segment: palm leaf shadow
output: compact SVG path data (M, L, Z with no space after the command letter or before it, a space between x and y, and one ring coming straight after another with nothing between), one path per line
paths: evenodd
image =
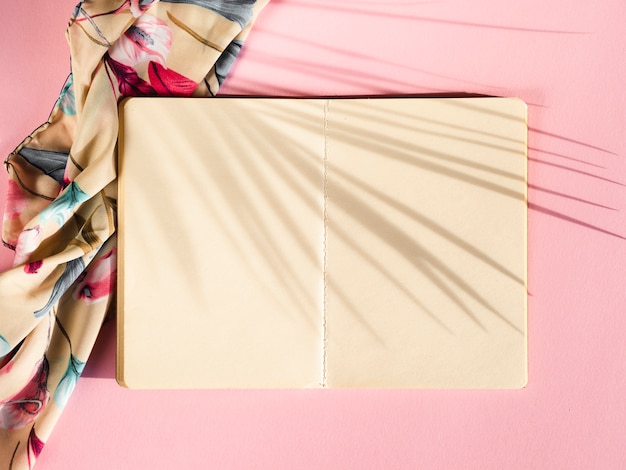
M302 241L303 230L282 205L284 195L275 188L262 170L268 168L312 211L320 211L320 200L312 195L311 190L320 186L320 159L315 149L309 148L292 135L282 132L280 143L270 136L275 136L277 129L269 125L262 115L246 115L245 133L231 132L230 141L235 154L242 155L255 146L255 159L242 160L233 167L234 162L218 161L221 156L207 154L202 157L212 159L213 182L204 179L205 171L189 172L194 177L190 182L200 195L207 184L217 184L230 211L241 215L239 231L246 234L243 242L233 235L233 243L252 243L256 253L262 256L272 271L274 279L283 284L278 295L274 290L272 295L280 297L283 293L304 309L311 304L310 288L295 280L295 268L272 236L268 222L259 216L254 194L262 196L283 228L292 234L301 251L306 253L311 263L319 260ZM503 315L475 288L456 274L453 269L438 259L401 227L349 191L340 189L338 198L345 212L350 211L359 224L399 254L410 260L412 266L427 278L479 327L485 328L472 309L458 294L461 293L522 334L521 329ZM519 180L519 176L483 164L462 159L455 155L417 146L376 133L365 135L355 126L346 126L343 133L336 136L348 145L366 147L387 158L469 184L475 185L518 200L525 200L524 192L513 191L497 183L498 179ZM405 215L422 226L518 284L524 284L524 280L477 248L416 209L397 200L336 167L335 172L344 180L388 207ZM374 269L442 328L453 333L393 272L365 250L353 244L351 248ZM304 115L297 115L278 106L265 113L308 132L319 132L319 127ZM549 209L531 204L530 209L614 236L618 235ZM382 342L375 329L368 324L345 294L335 289L350 312L363 323L373 337ZM504 137L501 144L493 144L498 150L505 151L522 142ZM571 196L531 185L532 188L600 207L610 208ZM340 227L333 227L334 236L349 244L352 236ZM454 137L444 131L434 131L418 127L421 131L442 138ZM482 145L482 140L461 136L463 143ZM217 213L210 205L217 203L204 198L207 211L217 218ZM380 123L394 123L389 116L379 115ZM446 124L434 120L421 118L426 123ZM473 130L454 125L456 131ZM245 183L237 179L243 171ZM498 137L485 131L485 137ZM229 230L227 225L218 220L225 230ZM306 181L307 188L297 186ZM255 185L251 192L246 184ZM240 245L239 249L242 253L247 249ZM447 162L446 166L436 162Z
M415 268L419 270L428 278L462 310L480 326L480 323L472 311L456 294L456 290L463 292L479 304L520 332L519 328L503 316L478 292L457 275L452 269L430 254L427 249L418 243L401 228L387 220L384 215L373 210L345 190L337 199L344 206L342 210L348 210L357 217L362 226L373 233L389 246L399 251L401 255L411 260ZM438 225L431 223L430 219L405 206L394 205L410 214L415 220L464 249L482 261L521 284L523 280L492 260L486 255ZM279 108L267 113L293 124L297 123L300 127L308 131L315 131L315 125L305 118L291 114L283 114ZM389 270L374 262L371 256L366 258L368 263L373 266L381 275L389 280L406 295L408 291ZM349 136L341 137L351 144L372 147L373 142L384 140L386 136L374 135L367 139L356 142ZM382 154L399 152L397 147L406 145L401 141L392 141L375 148ZM283 134L280 148L285 149L285 142L289 142L289 148L297 148L302 145L296 139ZM525 197L522 193L511 193L506 188L495 185L494 189L517 199ZM368 187L364 188L392 207L391 199ZM311 173L301 161L297 162L286 159L296 169L305 173ZM334 234L350 243L350 235L334 227ZM427 168L432 171L447 172L446 168L435 165ZM474 183L490 186L488 180L478 179L469 179ZM467 179L467 175L453 171L449 176ZM424 307L412 292L408 296L419 306ZM264 128L261 120L257 120L252 127ZM352 243L352 248L357 250L360 256L364 257L364 250L357 248ZM415 156L407 151L405 155L407 159ZM433 318L437 317L426 309L427 314ZM452 156L442 154L443 157L452 158ZM270 129L265 129L265 134L269 134ZM489 168L480 168L485 172ZM359 133L358 128L352 131ZM454 285L452 289L448 284ZM494 169L496 173L500 170Z

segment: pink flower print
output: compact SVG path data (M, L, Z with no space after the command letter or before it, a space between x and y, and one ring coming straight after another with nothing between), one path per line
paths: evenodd
M85 276L80 280L73 293L73 298L77 300L81 300L88 305L102 301L111 293L115 286L116 274L116 249L114 248L94 263L88 270Z
M30 256L39 245L41 238L41 229L39 225L32 228L23 230L20 234L16 245L14 261L14 266L18 266L27 262Z
M50 394L47 389L47 383L49 367L48 360L44 357L35 367L33 375L25 387L13 396L4 401L0 402L0 427L6 429L19 429L34 421L48 403Z
M127 66L133 67L138 64L145 62L152 61L165 65L166 58L172 46L172 33L167 24L155 17L148 15L142 15L126 31L109 50L109 56L114 60Z
M29 450L28 457L28 462L31 467L34 463L34 459L37 459L41 453L45 444L37 435L36 435L34 425L29 434L28 441L28 446ZM34 458L31 464L31 452Z
M157 95L162 96L190 96L197 87L197 83L171 69L168 69L154 62L150 62L148 69L150 83Z
M130 10L133 16L136 18L140 17L143 13L145 11L152 6L154 2L159 0L130 0Z
M24 268L25 273L30 274L34 274L38 273L39 270L43 264L43 260L38 260L40 261L36 261L26 264Z
M16 219L26 208L28 204L23 192L18 184L14 180L9 180L6 195L6 206L4 216L5 220Z
M150 96L155 94L155 91L151 85L139 77L136 71L131 67L120 63L114 60L109 56L105 56L106 62L117 79L118 83L118 88L121 94L125 96Z

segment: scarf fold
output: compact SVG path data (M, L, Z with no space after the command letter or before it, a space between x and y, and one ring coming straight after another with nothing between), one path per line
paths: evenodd
M234 61L258 13L269 0L81 0L72 13L67 30L72 70L47 121L21 142L5 161L9 177L2 231L3 245L15 251L13 267L0 274L0 469L32 468L77 383L114 298L116 274L116 145L118 130L117 104L126 96L214 97Z

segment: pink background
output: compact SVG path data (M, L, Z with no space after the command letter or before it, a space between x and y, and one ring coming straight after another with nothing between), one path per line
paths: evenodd
M464 92L520 97L529 103L529 329L530 377L528 387L519 391L385 391L381 390L140 392L121 389L114 380L114 327L107 323L83 376L39 462L42 469L168 469L191 468L248 469L370 468L487 469L617 469L626 466L626 291L624 282L626 267L626 91L626 3L622 0L529 0L513 2L494 0L390 1L375 0L273 0L258 22L223 92L234 94L275 95L339 95ZM70 67L63 29L76 0L49 1L21 0L4 5L0 40L0 153L4 158L22 138L47 117ZM4 268L11 262L5 249L0 260ZM1 191L7 181L2 171Z

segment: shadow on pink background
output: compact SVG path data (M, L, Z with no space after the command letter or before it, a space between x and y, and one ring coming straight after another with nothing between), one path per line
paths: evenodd
M460 391L384 390L136 392L120 388L114 381L114 320L107 322L85 371L37 466L43 469L168 469L191 468L244 469L410 469L624 469L626 424L626 288L625 209L626 203L626 41L624 33L626 6L623 0L502 2L494 0L391 1L273 0L261 17L221 93L272 96L468 93L521 97L529 104L529 385L521 391ZM5 7L0 32L0 152L4 157L47 116L70 68L64 29L75 2L67 0L46 3L24 0ZM3 250L0 267L10 266L10 252ZM0 186L3 194L7 181L3 172Z

